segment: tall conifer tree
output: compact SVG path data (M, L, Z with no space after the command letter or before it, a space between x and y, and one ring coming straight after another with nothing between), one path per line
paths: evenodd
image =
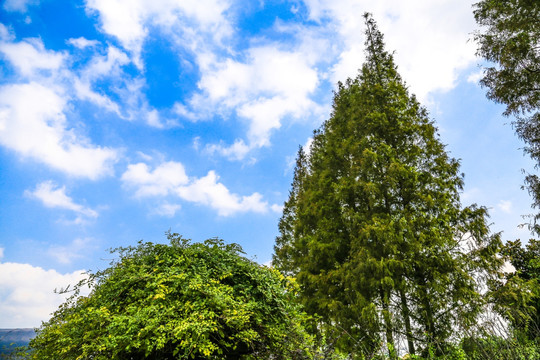
M292 188L279 225L280 234L276 239L274 263L281 270L296 276L301 288L301 298L308 311L322 317L321 326L339 349L354 354L368 357L382 351L380 344L384 342L389 356L396 359L401 340L405 340L407 352L427 351L429 347L442 349L453 328L472 324L482 305L482 298L476 290L480 276L497 272L500 262L495 256L500 245L499 235L489 235L486 208L473 206L462 209L459 197L464 178L459 172L459 162L448 155L427 112L408 91L398 72L392 55L384 49L383 37L370 15L366 13L366 60L357 77L338 84L331 116L315 134L308 154L299 151Z

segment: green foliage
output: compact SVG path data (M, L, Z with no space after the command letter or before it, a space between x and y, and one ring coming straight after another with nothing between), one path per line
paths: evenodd
M515 332L515 335L526 340L540 340L540 241L531 239L525 247L522 247L520 240L508 242L503 248L502 253L509 262L513 265L516 270L515 272L507 274L504 281L492 283L491 285L495 299L497 311L510 322Z
M487 95L489 99L506 105L505 115L514 115L518 117L514 123L517 134L527 143L526 151L536 161L540 164L540 86L540 2L536 0L483 0L475 4L474 16L478 24L482 26L482 31L476 33L474 37L478 44L477 54L495 64L485 69L481 85L488 89ZM530 174L525 178L535 207L540 207L540 180L537 175ZM540 218L540 214L534 217L533 227L536 232L540 234L540 228L537 223Z
M478 55L498 65L486 68L481 84L488 88L488 97L493 100L508 105L505 114L518 114L538 110L540 103L540 27L539 23L540 15L540 3L535 0L484 0L475 4L474 16L478 24L482 26L482 32L475 33L475 39L478 43Z
M426 111L408 91L396 69L392 55L385 51L383 37L370 16L366 13L366 61L357 77L338 84L331 116L315 134L309 154L299 151L292 188L279 225L280 234L276 240L274 263L279 269L295 276L300 285L302 302L309 313L321 316L323 329L338 349L352 358L367 359L383 354L396 359L396 340L406 338L411 355L418 346L425 356L431 348L437 353L446 348L446 341L455 329L473 326L485 300L477 291L479 283L496 272L501 263L496 257L500 242L498 235L491 236L486 222L486 208L474 206L462 209L459 198L463 183L458 161L448 156Z
M283 276L279 271L259 265L241 256L242 250L238 244L225 244L220 239L211 239L201 243L191 243L177 234L168 233L169 245L141 242L135 247L119 248L112 251L120 255L109 268L90 275L90 279L77 284L74 295L55 312L52 318L38 329L37 335L30 343L32 359L207 359L312 359L313 338L304 331L304 326L309 319L294 302L296 287L294 281ZM81 288L87 285L93 289L88 297L77 296Z
M429 351L429 354L425 357L414 355L406 355L401 359L406 360L536 360L540 358L540 349L536 343L530 342L520 342L515 339L506 339L494 336L490 336L483 338L466 338L459 344L448 347L444 353L439 355L435 355L433 350Z
M536 343L529 341L518 341L517 339L513 338L506 339L494 336L490 336L483 338L467 338L462 341L461 349L467 356L463 359L470 360L534 360L540 358L540 349Z

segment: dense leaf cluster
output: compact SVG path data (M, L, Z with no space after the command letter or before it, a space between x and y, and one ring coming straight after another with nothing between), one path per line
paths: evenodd
M115 249L120 256L108 269L90 275L88 283L93 289L88 297L74 296L60 308L48 322L44 323L30 344L33 359L175 359L309 359L312 339L303 328L306 318L294 302L295 284L277 271L257 264L241 256L241 248L236 244L226 245L218 238L192 244L177 234L167 234L171 244L167 245L140 242L138 246ZM77 290L87 283L77 285Z

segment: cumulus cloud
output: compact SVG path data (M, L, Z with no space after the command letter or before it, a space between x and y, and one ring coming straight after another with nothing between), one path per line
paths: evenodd
M180 187L176 189L176 194L184 200L208 206L218 211L219 216L227 216L242 212L251 212L264 213L268 211L268 203L262 201L262 195L258 193L254 193L249 196L240 196L229 191L223 184L219 182L219 177L214 171L210 171L206 176L195 180L189 185Z
M125 184L131 185L136 187L135 195L138 197L155 196L165 196L171 193L180 186L186 185L189 181L184 168L181 163L171 161L163 163L156 167L153 171L145 163L129 164L127 171L120 177Z
M105 94L95 89L95 83L105 78L115 83L114 90L119 91L122 87L119 83L123 82L133 90L134 88L131 82L121 81L123 73L121 67L129 63L129 59L126 54L113 46L108 46L106 55L95 54L83 69L78 76L73 76L73 85L78 98L84 100L91 102L100 107L117 114L118 116L123 117L120 105ZM139 91L124 91L124 94L128 94L127 99L138 95ZM125 101L129 104L131 101Z
M74 202L72 198L67 195L65 186L59 187L51 181L47 181L41 183L36 186L35 190L31 191L26 191L26 194L41 201L44 206L51 208L57 208L69 210L81 215L94 218L98 216L98 214L95 210L83 206Z
M190 105L195 108L207 106L209 102L226 111L233 111L248 123L247 142L238 138L232 145L214 144L207 148L212 152L217 152L231 159L242 159L252 149L269 145L272 131L279 129L285 116L300 118L316 112L322 108L310 98L319 83L319 76L310 57L306 57L301 51L286 51L272 45L250 48L247 52L246 61L238 61L227 59L220 61L207 54L202 54L199 58L199 63L202 67L202 76L198 84L204 95L202 100L199 94L192 99Z
M337 30L338 34L335 40L342 49L339 58L333 69L332 79L334 82L355 76L363 61L364 24L361 15L367 11L372 13L385 37L388 51L396 50L396 59L400 72L411 88L423 100L431 92L449 90L455 86L458 71L468 66L475 61L475 45L468 40L476 25L472 14L470 2L457 2L449 0L432 1L414 0L403 2L384 0L375 2L366 0L304 0L311 19Z
M25 81L0 87L0 144L26 157L31 158L70 175L95 179L111 173L113 164L118 160L118 150L92 145L89 140L71 130L65 114L70 107L73 93L79 94L79 98L91 97L90 91L71 91L70 86L80 87L81 80L67 69L67 54L47 50L40 39L26 39L20 42L11 42L10 38L2 37L0 44L0 52L14 67ZM111 67L95 66L90 70L95 74L99 74L98 70L111 72Z
M48 87L54 87L59 95L64 96L67 104L78 100L87 101L103 109L116 114L120 118L129 120L145 118L150 126L161 127L165 125L171 125L171 121L161 122L157 113L149 104L144 93L145 81L142 76L127 75L124 68L132 62L125 52L114 46L110 45L103 49L98 41L82 38L70 39L66 42L76 47L75 52L82 50L89 47L93 48L90 56L85 56L81 66L75 69L69 67L77 58L77 54L71 54L67 52L56 52L46 49L41 39L29 38L19 42L13 42L6 29L6 36L0 36L0 52L14 67L23 79L42 84Z
M66 55L64 54L46 50L41 39L30 38L17 43L9 42L0 43L0 50L4 55L19 71L24 76L37 76L36 72L45 70L52 71L56 71L60 69L65 61Z
M89 0L87 4L87 11L98 13L103 32L116 37L125 49L132 54L132 59L140 68L144 67L139 57L149 32L158 29L171 34L170 38L178 47L190 50L195 55L201 76L198 85L201 91L183 103L177 102L171 110L180 117L192 120L233 112L247 125L246 138L239 137L231 144L221 143L208 145L206 149L209 153L222 155L232 160L243 160L251 150L269 145L271 133L280 128L285 117L304 118L322 109L310 96L317 88L320 79L314 65L322 54L320 42L313 37L301 41L293 52L274 44L255 46L236 54L238 58L225 55L232 53L229 46L223 45L222 39L234 34L229 12L231 4L229 0L178 1L172 0L143 1L111 0ZM171 124L162 120L158 113L149 109L146 114L148 124L160 128ZM277 31L291 31L289 28Z
M126 186L135 189L135 197L149 197L174 195L185 201L207 206L217 211L220 216L229 216L237 213L248 212L265 213L270 209L276 211L277 207L271 206L262 199L262 195L256 192L248 196L243 196L233 193L219 181L219 176L212 170L206 176L199 178L187 178L183 165L177 162L167 162L157 166L152 170L144 163L131 164L122 176L122 180ZM163 204L155 213L167 216L173 216L180 206L176 204Z
M156 0L152 1L140 0L88 0L86 4L88 11L98 13L103 31L115 37L121 42L122 46L134 55L134 61L139 67L143 67L139 58L144 41L149 32L148 27L157 26L168 29L174 28L180 30L191 25L195 28L191 33L203 32L212 34L216 40L231 33L231 27L224 14L229 7L229 0L191 0L187 1L167 0Z
M42 321L46 321L62 302L66 300L67 295L54 294L54 289L64 288L68 285L74 285L87 276L80 270L64 274L60 273L55 270L48 270L28 264L14 263L0 263L0 308L0 328L13 328L38 327Z
M32 158L62 172L75 176L96 179L105 175L112 173L112 166L118 157L117 151L111 148L92 145L89 141L75 134L73 130L68 129L67 121L64 111L66 107L66 98L60 89L51 88L34 82L29 83L7 85L0 88L0 144L26 157ZM28 106L31 100L33 106Z

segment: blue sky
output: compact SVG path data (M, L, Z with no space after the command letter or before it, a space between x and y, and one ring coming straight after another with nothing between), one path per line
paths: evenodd
M363 60L363 12L372 12L407 84L429 110L451 155L461 160L466 186L461 200L465 206L475 202L491 209L492 231L504 231L503 239L529 238L528 230L518 228L524 214L530 213L528 194L522 190L523 168L532 170L532 162L523 156L508 120L500 115L504 107L489 102L477 82L481 73L471 34L475 29L471 1L439 0L392 1L336 0L247 1L224 0L97 0L77 1L43 0L3 0L0 5L0 328L39 326L63 299L52 290L77 282L84 270L98 270L108 266L108 248L135 244L140 239L164 243L168 228L198 242L216 236L242 245L248 256L264 264L270 261L282 204L287 199L297 147L307 145L312 133L329 115L335 82L355 76Z

